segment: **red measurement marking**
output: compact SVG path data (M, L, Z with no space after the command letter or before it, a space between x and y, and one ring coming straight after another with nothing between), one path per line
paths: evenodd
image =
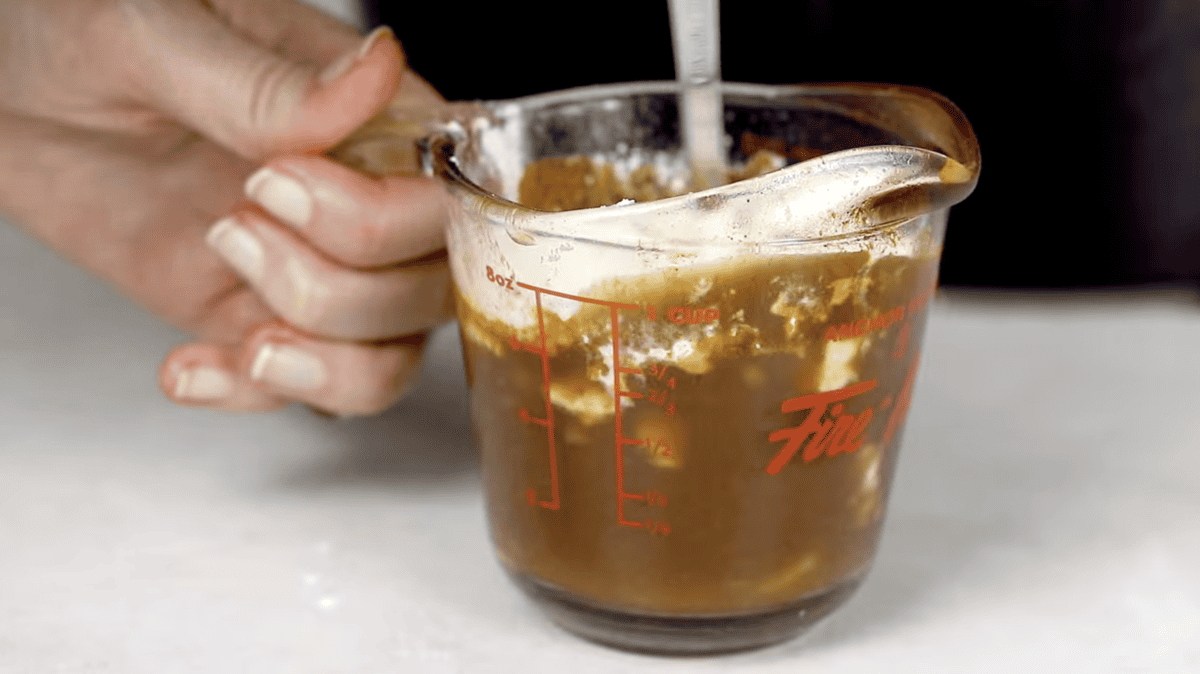
M594 299L555 291L518 282L517 286L535 293L539 325L540 341L537 347L519 343L514 337L510 342L514 349L520 348L538 354L542 360L543 387L545 392L547 414L544 420L534 419L527 410L520 410L521 419L545 425L550 439L551 486L553 499L538 503L544 507L557 509L559 502L556 454L553 442L553 409L550 400L550 372L541 296L545 294L579 302L609 307L610 313L613 364L614 438L615 481L617 521L620 525L644 529L663 536L670 532L669 523L657 520L634 521L626 519L625 504L630 500L642 502L648 505L666 506L666 497L653 491L642 494L627 493L625 482L624 448L629 445L649 445L650 441L625 437L622 398L642 399L643 393L623 390L621 384L621 374L644 375L643 369L620 366L620 310L642 310L639 305ZM700 319L717 320L718 314L714 310L697 313ZM655 376L661 378L666 372L666 365L659 365ZM656 318L656 310L653 306L645 308L652 321ZM528 490L526 499L533 503L536 498L533 490ZM666 416L675 414L675 404L670 402ZM670 456L670 449L664 449L662 456ZM673 377L667 386L675 388Z
M519 410L518 416L521 420L527 422L548 427L552 424L552 420L548 419L533 418L527 408L523 408Z
M825 337L826 341L838 341L844 339L854 338L885 329L904 319L906 308L902 305L872 318L865 318L856 322L839 325L830 326L826 332Z
M517 286L526 289L531 290L539 294L545 294L585 303L600 305L616 309L624 309L641 310L639 305L602 300L563 293L547 289L526 284L521 282L517 282ZM539 317L540 315L540 301L539 303Z
M620 525L636 527L642 527L644 523L626 520L625 515L625 504L627 500L642 500L645 496L626 493L625 489L624 460L624 446L629 445L642 445L645 441L632 439L625 436L623 424L622 397L636 398L641 396L627 395L621 388L620 372L625 369L620 366L619 310L617 306L610 306L610 315L613 365L614 363L613 384L615 412L614 416L615 446L615 481L617 520Z
M900 360L906 356L911 339L912 329L912 320L904 324L899 333L896 339L896 343L895 348L892 354L893 359Z
M657 405L662 406L666 403L669 395L669 391L664 389L665 390L651 390L647 396L647 400Z
M643 522L637 523L646 529L650 534L664 535L668 535L671 531L669 523L661 520L648 519Z
M653 490L651 490L646 493L645 502L649 505L663 507L667 506L667 497Z
M715 308L700 309L682 306L668 308L668 320L673 323L678 324L697 324L718 321L720 317L719 310Z
M491 266L486 266L486 273L488 280L497 283L502 288L513 289L513 282L515 278L514 276L505 277L496 273Z
M553 429L553 408L550 392L550 370L549 357L546 347L546 334L540 293L535 293L539 325L539 332L540 342L539 346L542 363L542 374L546 413L545 422L547 430L550 469L551 489L552 496L550 500L538 503L543 507L556 511L560 506L557 463Z
M546 354L545 350L541 347L520 342L515 335L514 335L509 338L508 343L511 349L516 350L523 350L540 356ZM542 341L544 344L544 334L542 337Z
M544 418L533 418L528 409L523 408L519 410L518 415L521 420L545 427L547 431L548 453L551 498L538 501L534 490L528 490L526 494L528 503L550 510L558 510L560 506L559 481L554 432L554 415L550 392L550 371L549 354L546 348L546 334L540 292L535 291L535 300L537 309L539 332L539 344L534 346L520 342L515 335L510 338L509 345L513 350L526 350L539 356L541 361L545 412Z

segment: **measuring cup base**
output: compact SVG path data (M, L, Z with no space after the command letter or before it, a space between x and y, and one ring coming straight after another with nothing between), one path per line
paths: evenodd
M795 638L815 625L848 599L862 580L854 579L785 607L759 613L725 616L689 617L638 614L602 608L572 597L562 591L532 579L514 575L514 580L560 627L581 637L607 646L654 655L681 656L711 655L763 648Z

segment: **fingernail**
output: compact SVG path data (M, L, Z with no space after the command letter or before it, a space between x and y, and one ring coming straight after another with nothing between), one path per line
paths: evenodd
M325 385L327 378L326 368L320 359L300 349L291 346L266 344L262 346L256 355L251 370L251 379L287 389L306 391L316 391Z
M206 242L212 248L245 279L253 283L261 282L264 272L264 252L261 242L233 217L227 217L215 223L206 236Z
M244 191L247 197L253 200L278 219L295 228L304 228L312 218L314 204L312 195L300 182L289 176L280 173L265 166L249 177L246 182Z
M339 415L317 407L312 405L305 405L306 408L313 414L321 419L336 420L340 419Z
M225 399L232 395L234 388L233 378L226 372L220 369L206 366L202 366L182 371L177 378L173 395L180 400L201 401L213 401Z
M328 65L318 76L318 81L322 84L329 84L348 72L361 60L366 56L381 37L392 34L391 29L385 26L380 26L367 35L356 49L340 56Z

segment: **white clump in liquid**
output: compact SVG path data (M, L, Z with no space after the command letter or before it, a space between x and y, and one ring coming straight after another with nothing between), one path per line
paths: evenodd
M695 287L689 298L689 303L694 304L700 302L708 293L712 289L713 281L711 277L706 276L698 279Z
M638 203L632 199L626 198L614 204L608 205L601 205L600 208L610 208L630 205Z
M597 346L597 351L604 365L603 371L593 379L602 385L607 393L607 397L602 401L594 395L569 395L564 391L552 391L552 402L557 406L570 410L575 413L588 424L594 424L606 415L610 415L616 410L612 402L615 397L615 377L628 377L617 373L613 361L612 341L607 341ZM669 350L659 347L622 349L622 367L640 368L647 363L679 363L694 354L696 350L696 340L681 338L674 341ZM631 398L626 397L621 400L622 409L632 407L634 403ZM622 390L629 390L622 379Z
M585 426L593 425L614 414L613 397L611 393L605 394L591 387L581 390L576 390L563 383L556 382L551 384L550 391L550 399L553 405L569 410Z
M862 491L867 494L872 494L877 491L880 485L880 458L877 453L871 458L863 476Z
M859 375L853 367L853 362L865 338L863 337L829 342L826 346L818 387L818 392L827 392L837 390L857 381Z
M602 345L598 346L598 351L605 366L604 373L599 375L597 381L604 386L610 399L615 398L616 391L615 386L616 378L623 376L617 372L613 357L612 341L609 341ZM630 354L621 354L630 362L622 363L626 367L631 366L636 367L641 364L636 358L630 357ZM620 402L622 409L631 407L633 402L629 397L623 397Z
M693 354L695 350L695 346L694 342L683 339L679 339L672 345L671 354L671 359L676 361L685 359Z

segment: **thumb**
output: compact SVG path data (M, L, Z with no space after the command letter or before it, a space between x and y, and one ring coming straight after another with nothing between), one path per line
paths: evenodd
M135 46L144 58L142 72L132 73L145 102L245 158L257 161L281 152L320 151L329 148L385 107L396 93L403 68L403 55L393 34L384 26L364 38L340 36L345 43L342 55L325 64L290 59L262 45L195 3L173 3L153 14L145 13L137 18Z

